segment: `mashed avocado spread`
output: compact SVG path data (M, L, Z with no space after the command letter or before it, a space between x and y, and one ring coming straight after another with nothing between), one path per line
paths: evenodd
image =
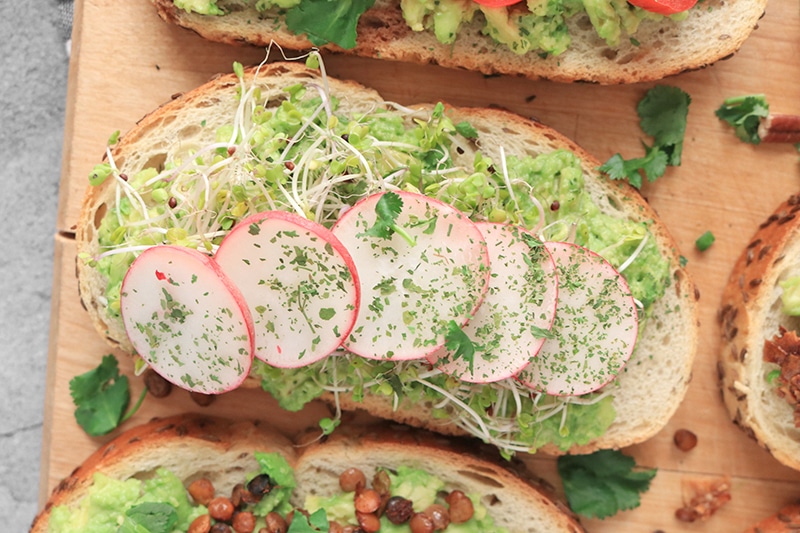
M570 46L572 40L566 23L572 18L585 13L599 37L611 46L616 46L625 38L633 39L642 20L649 19L657 20L665 17L631 5L625 0L529 0L507 7L492 7L481 5L473 0L401 0L400 4L406 22L413 31L432 31L442 44L451 44L455 42L463 25L478 23L481 32L519 55L533 52L541 54L560 55ZM278 18L289 16L289 29L297 34L306 33L315 45L326 44L314 39L319 35L314 18L294 14L320 12L319 0L249 0L257 10ZM229 11L224 0L173 0L176 6L187 11L207 15L223 15ZM347 27L353 29L361 13L372 5L372 1L361 2L355 1L347 8L337 7L337 13L325 16L348 18ZM328 40L346 48L352 47L336 40L331 34ZM671 16L675 21L686 17L686 12Z
M174 154L160 168L145 168L123 181L109 163L96 167L91 178L97 184L112 178L120 188L118 204L110 206L98 229L99 255L85 258L105 279L106 321L121 323L119 301L121 281L140 249L163 243L197 248L211 255L233 225L250 214L274 209L294 211L329 226L355 201L387 187L419 192L451 204L475 220L521 224L546 240L571 240L599 253L617 268L625 264L624 275L635 299L641 303L640 320L644 322L669 282L669 268L646 224L603 212L586 189L580 159L565 149L535 156L507 154L493 160L480 150L480 133L467 121L453 122L439 103L426 118L393 104L377 105L368 111L350 115L339 111L337 98L301 84L288 87L265 108L258 89L242 84L243 108L253 112L231 124L197 125L208 129L208 146ZM539 395L511 380L490 384L470 384L431 369L426 361L391 362L368 360L343 351L299 370L276 369L256 360L252 372L285 409L296 410L326 392L350 393L358 402L366 393L386 396L406 405L429 403L435 416L451 420L508 453L530 450L551 443L565 449L602 435L615 418L612 385L592 394L574 398Z
M209 512L207 508L192 501L180 479L166 469L160 468L151 479L141 480L134 478L123 481L113 479L101 473L96 473L86 496L73 509L63 505L52 507L48 533L155 533L152 529L135 523L131 511L146 503L156 504L175 513L171 525L157 532L186 533L194 519ZM260 474L267 474L275 481L276 487L258 503L248 508L256 517L254 532L265 526L264 517L272 510L285 517L293 508L288 501L295 483L291 467L279 453L255 453L261 468L260 472L250 474L244 482ZM442 480L424 471L402 465L396 472L387 470L391 483L391 494L412 500L415 510L423 510L433 503L442 503L438 493L446 488ZM341 524L357 524L352 493L342 493L325 496L308 496L303 508L312 514L321 509L325 510L327 519ZM480 495L468 495L473 502L474 512L472 518L462 523L452 523L445 531L452 533L508 533L507 529L497 527L480 500ZM380 532L385 533L407 533L411 531L408 523L394 525L383 515Z

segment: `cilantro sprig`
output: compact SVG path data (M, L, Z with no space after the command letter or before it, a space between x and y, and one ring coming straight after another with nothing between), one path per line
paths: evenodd
M447 330L445 336L445 347L449 350L453 352L453 359L464 359L468 364L470 373L474 373L474 365L475 347L472 341L454 320L450 320L447 325Z
M85 373L72 378L69 383L70 393L76 408L74 413L77 422L90 436L98 436L106 434L113 430L135 413L142 403L147 392L145 388L134 406L129 411L130 395L129 381L126 375L120 375L117 359L112 354L104 356L99 366Z
M689 105L691 101L690 96L678 87L659 85L649 90L637 106L637 112L640 118L640 126L644 133L654 138L652 146L642 142L645 152L645 156L626 160L618 152L601 166L600 170L613 179L627 179L632 186L640 189L644 178L651 182L662 176L666 171L667 166L680 166Z
M656 469L637 469L635 460L616 450L601 450L592 454L584 455L570 455L559 457L557 463L558 471L561 477L569 506L576 513L586 517L603 519L614 515L620 511L633 509L640 505L640 493L648 491L651 481L657 473Z
M376 204L375 209L377 218L373 226L367 229L364 233L358 235L364 235L388 239L395 233L401 236L409 245L414 246L417 241L401 227L396 222L396 220L402 210L403 204L402 198L397 194L391 191L383 194Z
M757 94L728 98L715 112L716 116L733 127L737 137L744 142L752 144L760 144L761 140L759 129L762 120L769 116L769 106L764 95Z

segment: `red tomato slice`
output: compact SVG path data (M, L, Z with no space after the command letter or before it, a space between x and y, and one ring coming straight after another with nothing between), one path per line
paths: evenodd
M500 7L509 6L520 2L523 0L475 0L476 3L489 7Z
M682 12L688 10L696 4L697 0L628 0L630 4L634 5L648 11L664 15L670 15Z

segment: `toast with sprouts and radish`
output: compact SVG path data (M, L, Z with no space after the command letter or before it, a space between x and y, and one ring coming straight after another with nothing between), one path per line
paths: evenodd
M673 240L648 204L626 183L608 180L597 171L598 162L572 142L546 126L504 111L431 105L401 106L360 85L327 77L321 64L313 68L291 62L268 64L215 79L152 112L106 151L106 160L93 169L77 232L79 284L82 300L99 332L113 345L138 356L166 379L191 391L214 395L256 382L291 412L318 398L331 403L337 421L342 409L365 409L375 415L450 434L473 434L511 454L516 451L580 452L629 445L649 438L664 426L681 401L689 381L697 337L695 288L683 269Z
M800 267L796 259L800 254L800 196L795 194L780 204L756 230L734 266L723 294L720 311L722 348L719 358L720 383L725 404L732 420L778 460L788 466L800 470L800 416L797 365L800 360L799 316L800 312Z
M689 70L705 67L736 52L754 29L766 7L766 0L556 0L545 1L531 0L383 0L339 3L333 8L319 0L151 0L162 20L191 30L209 40L238 45L245 43L263 47L275 43L290 50L306 50L312 46L367 57L469 69L487 74L519 75L562 82L586 81L604 84L633 83L659 79Z

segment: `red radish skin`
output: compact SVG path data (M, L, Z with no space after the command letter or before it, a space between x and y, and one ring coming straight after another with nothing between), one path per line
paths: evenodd
M273 366L284 368L301 367L322 359L339 347L354 325L357 316L360 288L357 271L348 251L330 230L321 225L290 212L272 211L251 215L236 225L220 244L215 257L222 270L241 288L253 318L255 331L255 356Z
M237 388L249 374L253 358L253 324L245 301L239 290L224 274L214 260L195 250L179 246L161 245L147 249L134 261L123 280L120 299L122 319L128 336L137 353L158 373L174 384L188 390L205 394L217 394Z
M520 381L535 390L553 395L581 395L595 391L615 378L623 369L634 349L638 331L638 319L637 308L626 281L610 264L597 254L575 244L562 242L545 242L556 263L559 279L558 303L552 337L546 340L537 357L517 376Z
M543 332L550 330L555 318L558 288L555 263L546 248L520 226L478 221L477 226L486 239L489 253L491 273L488 290L474 317L462 328L476 348L471 366L467 360L455 356L453 352L444 347L428 357L429 361L443 371L463 381L475 383L489 383L512 377L524 368L535 357L545 340Z
M375 194L361 200L342 215L332 229L351 253L361 280L361 303L356 324L344 344L347 350L367 358L387 360L407 360L423 358L444 345L447 324L453 319L460 327L470 319L478 307L488 287L489 263L486 243L477 227L465 215L449 205L418 193L396 192L404 204L395 222L417 241L413 246L395 231L388 238L366 235L367 230L375 225L377 219L376 206L384 193Z
M628 0L630 4L651 12L664 15L672 15L686 11L694 6L697 2L697 0Z

